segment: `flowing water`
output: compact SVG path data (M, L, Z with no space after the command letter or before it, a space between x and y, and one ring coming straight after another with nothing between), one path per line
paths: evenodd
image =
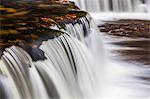
M72 0L70 1L74 1L81 9L91 12L139 12L150 13L150 0Z
M103 87L104 91L104 97L109 97L109 99L149 99L150 97L150 87L149 72L150 74L149 61L150 57L149 56L149 40L144 38L138 38L140 39L135 38L125 37L118 37L105 35L104 37L105 39L105 47L107 50L107 58L106 62L107 62L105 70L105 78ZM143 45L143 41L145 42ZM137 44L138 42L138 45L134 45Z
M44 41L40 47L40 49L45 52L44 53L47 59L40 61L33 62L30 56L22 49L18 47L13 46L9 48L7 48L2 57L0 62L1 62L0 72L1 74L0 78L2 94L1 97L5 99L5 98L12 99L32 99L30 98L39 99L48 99L53 98L68 99L77 98L88 97L92 97L96 95L96 90L97 92L98 87L96 83L98 83L98 80L96 76L96 73L93 71L96 65L88 49L80 42L76 39L70 36L70 37L67 35L63 35L59 37L52 40Z
M1 66L0 67L0 95L1 99L82 99L93 98L100 95L100 76L102 72L101 70L103 65L102 58L102 53L97 53L98 49L102 49L102 42L100 38L101 34L98 34L97 28L89 14L86 16L79 19L80 22L74 23L76 24L71 23L65 24L66 28L64 31L67 33L60 36L50 39L41 43L40 48L44 53L46 59L42 60L33 61L30 55L25 51L21 48L16 46L12 46L8 48L6 48L0 61ZM100 51L103 52L103 50Z
M103 68L104 71L102 75L104 75L103 80L101 84L102 94L99 98L102 99L150 99L150 87L149 72L150 74L149 63L150 59L149 54L150 47L149 46L149 40L144 38L140 38L120 37L115 37L107 35L102 35L105 47L104 45L105 49L106 63ZM150 0L73 0L77 3L76 4L80 6L83 10L90 11L93 17L98 25L102 24L106 21L122 19L142 19L149 20L149 14ZM117 12L122 12L120 13L115 13Z
M97 61L100 61L101 66L104 62L104 52L102 39L101 34L100 34L98 29L94 21L88 13L86 16L79 19L79 21L76 21L78 22L74 24L74 23L65 24L66 28L65 33L66 31L69 35L70 34L79 40L88 47L91 51L91 52ZM101 50L101 53L99 53L99 50Z
M90 15L81 18L75 23L65 23L65 29L60 31L67 32L60 36L53 39L48 39L47 41L43 41L39 48L44 52L46 59L43 60L33 61L30 55L25 51L21 48L16 46L12 46L6 49L3 54L0 61L0 99L150 99L150 88L149 75L150 71L149 68L138 67L135 65L122 62L117 62L110 59L109 55L111 55L110 51L113 45L106 43L110 40L104 38L105 49L102 41L102 36L99 32L95 24ZM80 0L79 5L84 9L94 12L112 11L117 12L123 11L124 12L130 12L134 11L137 3L142 12L149 12L147 9L149 0L141 2L140 0L122 0L120 3L120 0L113 0L113 3L107 0L98 0L94 2L87 0ZM127 5L127 8L123 7ZM104 5L106 6L99 6Z

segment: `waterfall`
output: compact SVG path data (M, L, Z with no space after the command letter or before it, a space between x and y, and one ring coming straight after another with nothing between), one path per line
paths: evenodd
M148 0L73 0L81 9L91 12L137 12L150 13L150 1Z
M94 98L100 95L101 88L100 82L101 84L101 76L103 64L103 47L101 39L100 40L101 36L98 31L97 27L89 14L85 12L83 13L77 10L78 16L77 18L70 21L61 22L56 25L52 27L48 27L40 26L42 24L41 21L32 22L24 26L25 30L24 29L19 31L20 34L12 34L12 39L9 41L12 42L9 46L1 46L4 47L1 54L0 63L1 64L0 69L0 97L3 99L81 99ZM29 16L25 14L26 18L15 18L16 20L12 18L13 22L5 20L6 22L14 24L15 27L15 21L21 21L23 23L27 21L28 22ZM13 30L17 30L18 28L6 26L8 24L5 24L3 29L7 31L7 27ZM2 43L7 43L6 37L5 33L2 39ZM25 28L31 25L29 24L33 25L34 28ZM35 16L35 18L39 19L39 16ZM42 19L40 15L41 20L44 20L45 16ZM59 20L53 20L57 22ZM21 39L19 38L21 35Z
M2 92L1 96L2 98L13 99L49 99L53 98L68 99L78 98L91 97L95 96L96 91L100 88L97 85L98 80L94 71L95 66L95 62L92 61L93 59L91 54L86 46L76 39L74 37L64 34L60 36L46 41L45 41L41 44L40 49L43 51L46 58L45 60L39 60L34 62L28 53L21 48L20 47L12 46L4 51L0 61L1 66L0 67L0 87Z
M91 31L91 30L93 27L91 23L92 19L90 15L88 13L87 15L76 20L76 23L70 23L72 22L65 24L65 31L69 33L68 34L72 35L73 36L79 40L83 43L85 44L86 43L87 44L85 37L87 37L91 34L93 34Z
M86 45L91 52L92 54L99 63L97 63L103 65L105 57L104 59L103 43L102 41L101 34L99 32L98 28L91 16L88 13L87 15L80 18L76 20L75 19L75 23L64 23L65 29L64 31L70 35L71 35L79 40L85 45ZM99 50L101 50L101 53L99 53Z

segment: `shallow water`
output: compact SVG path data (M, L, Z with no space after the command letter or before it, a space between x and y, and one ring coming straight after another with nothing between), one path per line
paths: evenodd
M108 46L109 46L110 56L113 60L124 62L127 63L125 62L139 66L145 67L150 65L150 40L147 38L136 38L115 36L109 35L105 35L104 37Z
M150 40L147 38L138 38L124 37L108 35L104 33L102 33L101 32L105 47L106 62L104 75L104 76L102 88L103 90L103 98L106 99L150 99L150 67ZM102 15L99 14L99 17L95 15L96 22L98 25L104 23L104 20L113 20L120 19L120 17L124 18L127 16L123 17L122 15L117 14L116 17L108 14ZM135 17L135 19L142 19L147 17Z

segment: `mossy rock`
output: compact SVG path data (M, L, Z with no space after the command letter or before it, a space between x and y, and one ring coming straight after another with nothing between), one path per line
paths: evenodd
M88 13L79 10L75 5L71 4L66 4L54 3L39 1L29 2L25 2L21 1L11 2L7 0L2 0L0 7L0 13L1 11L0 18L1 23L0 38L0 56L2 56L4 50L9 47L13 45L18 46L22 48L28 52L35 61L41 59L45 59L43 52L39 49L40 44L41 46L42 41L45 41L49 39L52 39L61 35L64 34L63 32L56 30L51 29L50 26L58 25L57 26L59 29L64 28L62 25L60 26L61 23L73 22L79 18L86 15ZM33 50L37 50L38 52L37 54L32 51Z
M20 30L15 30L11 29L3 30L0 31L1 32L0 45L0 56L2 56L3 52L4 51L6 50L4 49L10 47L14 45L14 46L18 46L22 48L27 52L28 52L34 61L38 60L42 60L46 58L45 57L43 51L40 50L39 47L42 43L43 41L47 41L48 39L52 39L61 35L65 33L55 30L49 29L42 27L39 27L35 28L23 28Z

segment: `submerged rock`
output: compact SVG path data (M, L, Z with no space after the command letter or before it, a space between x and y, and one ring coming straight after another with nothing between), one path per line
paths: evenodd
M101 32L104 32L109 34L110 35L122 36L133 37L141 37L150 38L150 21L146 20L137 20L125 19L121 19L123 20L113 21L109 21L104 24L99 26Z
M109 43L110 44L114 45L118 48L112 50L111 53L113 53L113 58L118 61L118 60L121 61L128 63L130 63L134 64L138 66L142 66L149 67L150 65L150 39L149 41L150 35L150 21L146 20L142 20L128 19L120 19L122 20L114 21L109 21L104 24L103 24L99 26L101 32L104 33L109 34L107 35L103 35L111 38L111 39Z

